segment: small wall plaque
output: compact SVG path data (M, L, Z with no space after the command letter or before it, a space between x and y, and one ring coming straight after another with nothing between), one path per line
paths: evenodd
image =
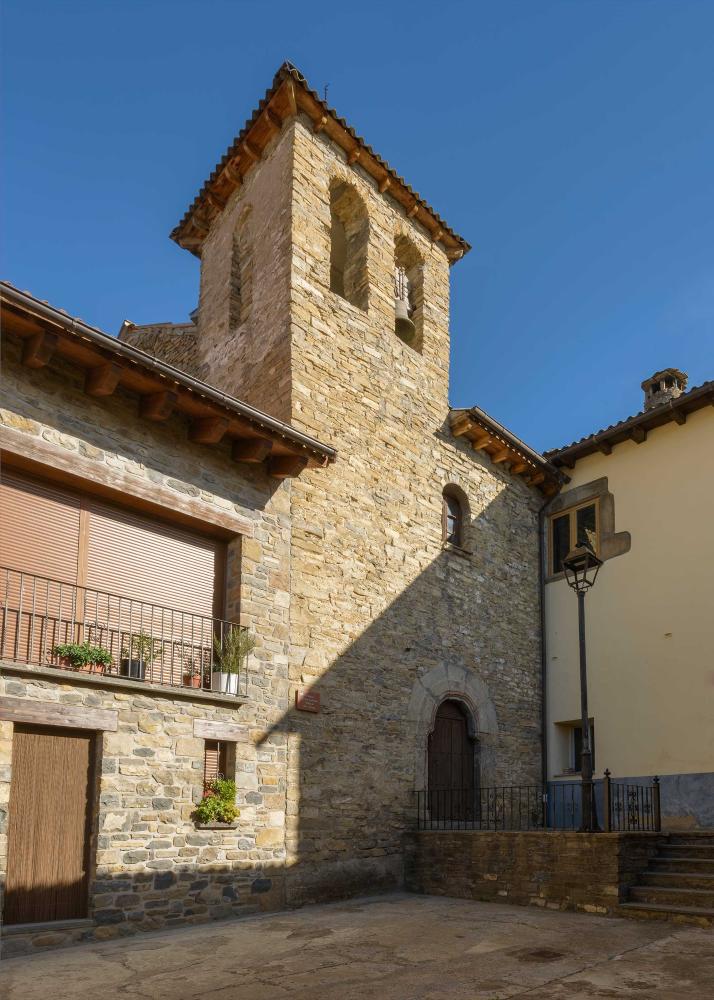
M320 693L312 690L309 690L304 692L296 691L295 696L295 706L298 711L316 713L320 713Z

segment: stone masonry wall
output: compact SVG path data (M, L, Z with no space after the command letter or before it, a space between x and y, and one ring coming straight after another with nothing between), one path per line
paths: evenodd
M464 898L612 915L655 853L659 835L635 833L586 834L567 832L547 832L424 831L407 835L405 855L405 886L411 891Z
M286 736L275 728L288 707L290 556L289 483L278 485L260 469L233 463L227 448L201 448L188 442L186 423L179 415L158 426L137 418L138 402L120 392L100 401L84 395L82 373L61 361L33 372L19 364L19 346L9 340L4 358L0 443L5 451L33 461L41 471L70 469L78 480L103 484L130 505L133 497L151 501L168 514L174 509L233 535L228 547L228 610L254 631L258 644L251 658L246 705L156 694L149 685L127 684L124 690L70 673L58 679L33 674L30 666L20 675L11 663L0 663L0 696L91 708L107 708L118 711L118 731L100 736L101 779L94 829L96 865L90 912L97 926L67 935L107 937L180 922L204 920L254 906L280 905L285 858ZM197 831L189 817L202 786L203 740L194 737L193 724L199 718L238 724L236 776L241 814L237 831ZM12 723L0 721L0 883L4 872L7 850L7 806L11 773ZM5 940L5 955L29 947L28 939L14 936ZM39 945L60 943L50 934Z
M230 336L211 361L208 380L224 385L239 373L246 350L252 351L254 384L288 384L291 422L338 448L339 460L326 470L306 470L292 485L291 687L310 687L322 698L319 715L290 710L279 726L289 737L287 849L290 868L288 898L295 901L327 898L401 884L402 840L414 788L424 782L427 737L438 702L449 694L463 700L476 719L484 784L533 782L540 779L540 714L537 511L541 498L448 432L449 318L449 265L444 251L356 166L305 121L285 125L266 161L254 168L252 184L284 205L288 185L291 241L286 247L282 228L267 260L253 268L254 295L285 295L280 283L289 279L289 324L273 328L275 351L261 368L258 356L263 327L247 328L239 347ZM330 187L340 182L353 185L368 214L366 311L330 291ZM396 238L407 241L423 264L421 353L409 347L394 335L394 254ZM209 237L213 255L204 254L202 317L212 313L211 294L224 301L216 258L227 251L238 202L248 194L239 192ZM450 482L462 487L469 505L463 550L443 545L441 531L442 489Z

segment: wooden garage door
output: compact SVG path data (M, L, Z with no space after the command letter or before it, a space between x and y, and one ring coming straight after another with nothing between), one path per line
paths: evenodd
M93 778L93 752L94 734L85 731L16 725L14 730L8 828L8 863L4 917L6 925L78 918L87 916L89 847Z

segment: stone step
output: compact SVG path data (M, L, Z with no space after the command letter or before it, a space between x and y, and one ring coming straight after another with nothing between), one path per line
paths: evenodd
M687 906L673 906L665 904L634 902L627 902L619 905L617 914L638 919L661 919L681 923L690 923L705 927L714 926L714 909L710 909Z
M654 903L686 907L693 906L697 908L710 909L714 912L714 888L707 889L685 888L677 886L665 886L637 885L630 888L628 901Z
M662 846L693 847L709 847L714 850L714 833L710 834L668 835Z
M674 857L667 855L658 855L650 860L650 869L676 871L689 871L714 872L714 860L688 857Z
M668 871L660 869L654 870L646 870L640 876L639 884L666 887L675 887L711 890L714 891L714 872Z
M687 855L687 856L707 858L714 860L714 844L684 844L668 842L658 847L659 850L673 856Z

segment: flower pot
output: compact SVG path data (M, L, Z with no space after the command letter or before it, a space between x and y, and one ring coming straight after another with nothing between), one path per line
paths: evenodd
M103 665L98 663L87 663L82 665L78 668L81 672L85 672L95 674L103 674L105 669Z
M238 683L239 675L236 673L212 672L212 690L227 694L238 695Z
M142 659L122 658L120 662L120 675L134 680L145 681L145 661Z
M202 684L201 685L202 679L200 674L184 674L183 679L184 685L193 688L201 688Z
M56 665L61 669L67 670L72 669L72 665L68 657L62 656L61 658L60 656Z

